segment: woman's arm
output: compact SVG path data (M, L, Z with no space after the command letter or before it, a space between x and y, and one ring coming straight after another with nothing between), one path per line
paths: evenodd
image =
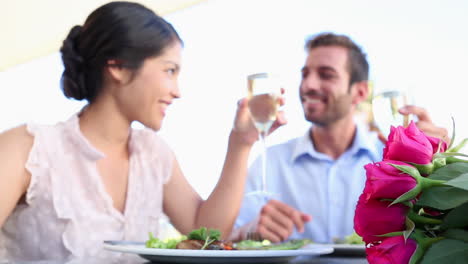
M231 133L229 146L225 162L221 176L215 188L206 201L203 201L187 181L181 171L179 164L175 161L172 175L169 181L164 187L164 211L169 217L176 228L181 232L186 234L192 230L203 226L220 230L223 237L229 235L240 208L247 170L247 162L250 146L236 144L236 136Z
M0 134L0 228L2 227L5 221L14 209L20 199L26 192L30 182L31 176L25 167L26 162L33 143L33 137L27 131L25 125L11 129Z
M207 200L203 201L186 180L183 175L177 162L174 163L173 173L169 181L164 188L164 210L169 217L176 228L183 233L187 233L192 230L203 226L220 230L223 238L228 237L230 233L240 208L247 172L248 159L251 148L258 137L258 133L250 118L250 114L247 107L247 100L243 99L239 103L234 126L229 138L228 148L223 169L219 180L215 188ZM279 113L277 121L274 126L275 128L285 123L283 114Z

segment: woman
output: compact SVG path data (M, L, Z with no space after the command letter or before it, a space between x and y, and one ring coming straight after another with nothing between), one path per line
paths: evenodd
M108 254L102 250L102 240L147 240L149 231L158 234L158 220L164 212L179 231L185 233L202 226L219 229L225 236L229 234L239 209L246 175L248 154L257 137L257 133L251 122L245 99L240 101L233 128L230 134L226 160L219 182L208 199L204 202L187 182L173 153L163 140L153 132L160 129L167 107L180 96L177 80L181 65L182 41L171 25L142 5L126 2L113 2L96 9L87 19L83 26L75 26L64 41L61 50L64 67L62 86L65 96L78 100L87 100L89 105L66 121L53 126L30 124L11 129L0 135L0 240L3 239L9 258L31 260L99 256ZM141 130L131 129L131 123L135 121L142 123L146 128ZM284 123L280 117L275 127Z

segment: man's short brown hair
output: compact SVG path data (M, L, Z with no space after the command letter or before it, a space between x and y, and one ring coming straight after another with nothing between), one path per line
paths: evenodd
M336 34L329 32L325 32L313 36L307 40L305 47L307 52L314 48L325 46L336 46L346 48L348 51L348 70L350 74L350 85L360 81L368 81L369 69L369 65L366 58L366 55L358 45L346 35L342 35Z

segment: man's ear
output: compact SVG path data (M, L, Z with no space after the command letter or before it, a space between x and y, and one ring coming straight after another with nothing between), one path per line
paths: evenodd
M126 83L130 80L131 76L131 72L126 68L122 66L122 62L118 60L108 60L107 63L107 67L105 67L105 72L106 70L110 78L111 79L116 82L121 83Z
M353 94L353 104L357 105L358 104L359 104L367 99L369 95L369 82L367 81L360 81L354 83L352 88Z

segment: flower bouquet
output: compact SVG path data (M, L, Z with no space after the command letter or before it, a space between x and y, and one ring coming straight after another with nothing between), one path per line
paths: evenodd
M468 161L462 158L468 156L458 152L466 142L466 139L457 146L452 148L441 140L426 135L412 122L407 128L401 127L392 127L384 151L382 161L366 165L366 184L357 204L354 219L354 227L357 234L361 236L366 244L366 252L368 263L468 263Z

